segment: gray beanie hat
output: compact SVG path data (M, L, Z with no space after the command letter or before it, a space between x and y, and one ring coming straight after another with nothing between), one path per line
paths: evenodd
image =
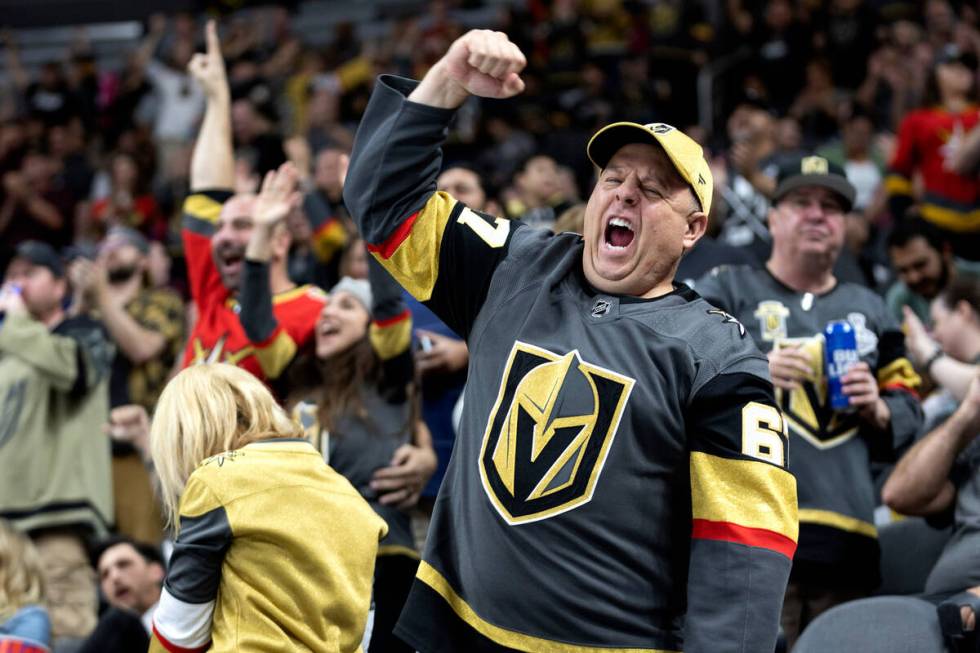
M331 290L329 294L332 295L341 291L348 292L360 301L365 307L368 312L371 313L372 301L372 292L370 284L367 279L356 279L345 275Z

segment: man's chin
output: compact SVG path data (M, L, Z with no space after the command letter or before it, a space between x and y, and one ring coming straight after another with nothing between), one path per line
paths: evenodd
M939 288L930 284L929 286L919 287L912 287L910 288L913 292L930 301L934 299L939 293Z
M226 273L222 272L220 275L222 283L226 289L232 292L237 292L240 284L240 273Z
M585 266L584 270L586 279L594 289L600 292L611 294L624 295L633 294L634 285L629 278L629 274L627 270L598 266L592 268Z

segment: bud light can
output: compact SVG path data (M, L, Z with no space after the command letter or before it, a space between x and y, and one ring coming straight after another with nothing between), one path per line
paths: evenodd
M843 378L851 367L860 360L857 349L855 332L853 326L846 320L830 321L824 329L825 345L825 367L827 382L829 403L833 410L844 410L850 407L849 398L843 391Z

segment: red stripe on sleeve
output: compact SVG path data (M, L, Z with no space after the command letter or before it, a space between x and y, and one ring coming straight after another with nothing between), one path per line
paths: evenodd
M390 258L401 244L407 239L420 212L416 212L403 221L389 238L379 245L367 244L368 251L379 255L386 260Z
M382 328L392 325L410 318L410 311L407 309L402 312L392 317L381 320L375 320L374 323L377 327Z
M168 641L165 637L161 635L157 628L155 623L153 623L153 634L164 648L171 653L200 653L206 650L210 644L210 640L200 647L188 648L177 645Z
M898 390L906 392L910 394L918 400L920 399L918 392L914 389L907 386L899 382L891 383L882 386L881 390Z
M765 548L781 554L792 560L797 546L796 542L781 534L770 530L747 527L728 522L721 522L699 519L693 519L692 524L692 538L697 539L725 541L737 543L755 547Z

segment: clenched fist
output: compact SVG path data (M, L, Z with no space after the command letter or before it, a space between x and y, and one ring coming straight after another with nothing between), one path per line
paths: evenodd
M519 48L510 41L504 33L487 30L472 30L453 42L446 54L436 63L409 98L415 102L443 108L456 108L470 95L501 99L509 98L523 91L524 84L519 75L526 65L526 58Z

